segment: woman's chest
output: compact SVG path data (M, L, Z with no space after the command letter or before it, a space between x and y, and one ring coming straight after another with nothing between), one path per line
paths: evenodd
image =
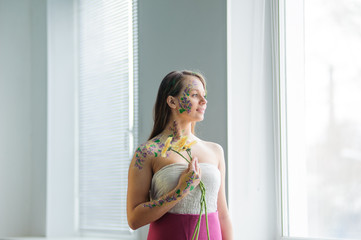
M207 148L203 146L195 146L194 145L188 155L187 151L183 151L179 154L173 151L168 151L167 156L168 157L162 157L153 159L153 173L155 173L164 167L168 165L176 163L187 164L187 160L190 161L190 155L192 158L197 157L199 163L206 163L211 164L217 167L218 167L218 162L219 160L213 152L212 150Z

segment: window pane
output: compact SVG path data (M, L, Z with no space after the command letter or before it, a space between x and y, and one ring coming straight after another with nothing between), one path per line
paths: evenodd
M137 124L137 77L136 38L135 34L137 26L136 17L136 2L131 0L96 1L78 0L79 12L79 33L78 37L79 51L79 104L78 108L79 126L79 229L83 232L130 233L126 215L127 175L133 149L136 144Z
M288 213L289 235L297 237L352 238L361 239L361 93L361 0L305 0L304 2L298 1L287 1L285 6L286 38L286 92L288 183Z

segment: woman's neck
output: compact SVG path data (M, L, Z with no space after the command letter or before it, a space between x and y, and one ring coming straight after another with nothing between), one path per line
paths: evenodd
M173 137L173 141L177 141L178 140L183 136L190 136L192 135L191 128L191 123L189 122L181 122L178 120L174 120L173 118L167 125L167 126L163 132L162 135L166 135L168 137Z

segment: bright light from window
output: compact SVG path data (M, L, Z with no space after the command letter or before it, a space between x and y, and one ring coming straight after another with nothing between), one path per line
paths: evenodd
M361 239L361 110L361 0L305 0L303 1L286 1L285 10L286 79L285 84L287 130L288 196L288 206L284 206L288 217L283 220L289 236L298 237L342 238Z

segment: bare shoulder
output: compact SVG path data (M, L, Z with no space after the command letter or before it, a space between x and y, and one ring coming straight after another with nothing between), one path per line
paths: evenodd
M207 149L207 152L211 153L214 157L215 155L217 160L216 160L218 165L220 164L222 165L224 161L224 152L222 146L220 144L208 141L204 141L202 140L200 141L204 147L205 148Z
M158 138L156 137L152 139L151 139L137 147L134 154L133 159L131 164L135 167L140 170L144 168L145 166L149 166L149 168L151 164L153 159L160 156L162 148L164 147L164 143Z
M215 157L219 169L223 174L225 170L225 164L224 153L223 149L221 145L217 143L207 141L203 141L201 142L205 145L209 152L211 152Z
M220 144L208 141L202 141L203 144L212 151L216 154L220 154L223 155L223 149L221 145Z

